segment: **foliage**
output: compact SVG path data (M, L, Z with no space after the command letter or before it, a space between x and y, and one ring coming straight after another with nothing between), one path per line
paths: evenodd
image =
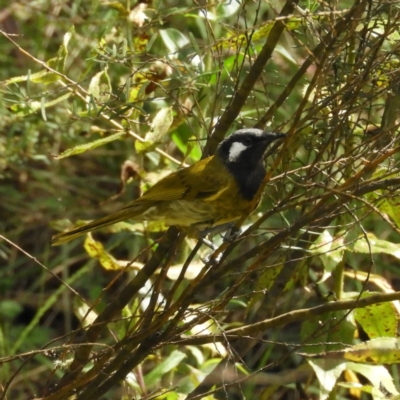
M0 157L0 238L0 292L0 398L87 399L144 398L181 399L283 398L294 394L308 398L386 398L398 395L398 274L400 233L399 198L400 178L398 132L400 97L398 70L400 10L395 1L253 2L225 1L198 3L170 0L152 2L106 1L38 2L9 2L2 14ZM171 171L210 155L225 135L245 125L288 133L283 146L269 154L265 195L258 211L244 220L240 237L230 242L214 236L218 249L214 253L189 239L178 229L126 221L61 247L50 248L49 240L53 232L116 210Z

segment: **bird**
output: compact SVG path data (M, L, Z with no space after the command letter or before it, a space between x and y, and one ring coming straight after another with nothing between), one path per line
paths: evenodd
M263 156L266 150L273 141L286 137L284 133L269 132L254 128L244 128L236 131L222 141L218 146L214 155L201 160L188 167L176 171L163 178L155 184L139 198L129 203L118 211L68 231L56 234L52 237L51 244L55 246L63 244L89 232L129 219L137 221L161 221L166 226L177 226L187 230L194 237L200 237L202 232L234 223L243 217L252 213L258 205L263 194L258 192L266 174Z

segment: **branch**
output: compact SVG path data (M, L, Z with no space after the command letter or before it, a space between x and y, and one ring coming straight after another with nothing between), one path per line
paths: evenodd
M222 115L215 127L214 133L210 137L204 150L204 155L206 156L214 153L218 145L223 139L227 131L239 114L256 82L263 71L266 64L270 58L285 27L284 21L280 20L276 21L269 34L266 42L257 58L247 74L242 84L235 94L231 103ZM292 1L288 0L282 9L280 16L285 16L294 12L294 5L299 3L299 0Z

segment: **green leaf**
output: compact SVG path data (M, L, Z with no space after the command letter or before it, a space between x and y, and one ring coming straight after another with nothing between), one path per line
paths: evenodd
M169 108L164 108L159 111L154 118L151 124L151 131L146 135L146 139L149 138L149 140L155 140L153 141L159 140L166 134L167 134L170 127L173 121L172 107L167 107Z
M228 48L232 48L247 42L250 37L252 42L254 42L262 39L265 40L268 36L271 30L275 23L275 21L269 21L255 28L249 30L249 32L245 34L241 33L232 33L212 47L216 48L219 47ZM290 31L294 30L298 28L303 24L304 18L302 17L292 17L292 18L285 20L286 29Z
M74 32L74 27L71 27L69 31L63 35L63 42L58 51L57 63L54 65L54 69L55 69L60 72L64 72L65 70L68 53L68 46L70 39L71 39ZM49 64L49 66L53 66L50 63Z
M388 393L397 397L399 394L393 382L393 379L388 370L384 366L380 365L379 366L371 365L360 364L351 362L346 362L346 369L354 372L363 376L370 381L373 387L370 393L374 395L374 400L379 399L385 400L389 398L393 400L395 399L391 396L387 396ZM383 395L380 398L379 394ZM381 392L386 392L385 394Z
M92 95L98 102L103 103L109 100L111 91L112 91L111 84L107 71L107 67L104 70L98 73L92 78L88 89L88 93Z
M309 357L313 359L318 358L322 358L326 360L330 360L342 362L345 360L362 363L373 364L400 364L400 339L393 337L380 337L369 341L356 344L341 350L324 352L310 356L305 353L301 353L304 357Z
M400 364L400 339L393 337L381 337L365 342L357 344L343 351L344 358L351 361L361 362L371 364Z
M374 366L362 364L357 364L353 362L344 362L339 360L325 359L311 359L307 361L313 369L320 383L320 392L318 397L320 400L324 400L328 398L329 394L333 389L335 387L336 383L343 371L348 370L362 375L371 382L372 388L368 389L367 386L364 391L373 394L375 399L387 399L388 397L383 395L382 390L393 395L399 395L393 383L393 380L386 368L382 366ZM351 385L345 383L339 385L346 387L351 387Z
M241 6L240 2L238 1L224 0L226 1L221 2L218 4L216 9L218 18L221 19L230 17L237 13Z
M90 257L98 259L103 268L107 270L121 270L124 266L119 263L112 255L105 251L104 246L99 242L93 239L92 234L87 234L84 244L84 247Z
M262 302L265 297L265 293L272 285L275 281L281 270L282 270L283 264L279 263L279 264L272 266L268 267L260 276L257 281L257 286L261 290L256 291L251 298L249 305L250 310L254 309L257 305L262 303Z
M331 312L308 320L303 323L301 329L301 337L305 345L304 352L311 354L316 354L333 350L340 349L346 344L352 343L355 329L355 325L351 322L349 320L346 312L340 311L338 312Z
M392 302L377 303L363 308L358 308L354 310L354 317L366 333L370 339L381 337L396 337L398 328L398 318L396 308ZM365 298L370 296L375 293L368 292L370 293L363 293L361 298Z
M387 195L386 190L378 190L378 191L369 193L365 196L367 200L374 204L382 213L387 214L390 219L391 219L398 229L400 229L400 196L396 196L396 192L395 192L389 196ZM395 178L400 177L400 173L394 173L386 167L379 166L372 176L375 179L390 175Z
M191 133L186 134L181 132L181 133L174 131L171 136L172 139L177 147L182 153L186 157L190 156L194 161L200 160L202 155L201 148L198 146L197 141L195 136L191 135Z
M25 75L11 78L3 82L6 86L15 83L25 82L27 81L35 83L40 83L47 84L52 83L62 78L57 74L44 69L35 73ZM48 60L47 64L53 69L53 65L58 63L58 58L53 58Z
M145 385L150 386L154 385L160 382L161 378L167 373L171 371L178 366L181 362L186 356L185 354L175 349L168 357L153 369L144 377Z
M7 80L3 82L5 85L9 85L13 83L16 83L28 81L35 83L49 84L61 79L61 76L57 74L44 69L35 73L22 76L15 77ZM68 45L74 31L73 26L68 32L64 34L63 40L62 44L58 50L57 57L49 59L46 63L49 67L57 71L62 73L65 71L65 67L68 54Z
M111 1L107 2L102 2L101 4L104 6L112 8L116 10L117 10L121 17L126 17L129 15L129 11L125 8L121 2L117 1Z
M336 360L316 359L308 360L308 362L313 369L315 373L320 384L320 390L319 394L318 399L323 400L327 399L328 396L335 386L337 381L342 373L346 367L342 361Z
M315 242L310 248L311 253L319 256L327 272L332 272L341 261L342 261L345 249L343 242L343 235L339 235L339 236L335 238L330 234L329 230L325 230L318 238Z
M98 315L94 310L89 308L88 304L84 303L81 298L77 297L73 297L73 309L74 313L80 322L81 326L85 327L95 322L95 321L98 316Z
M400 231L400 196L395 196L393 197L385 197L385 199L381 202L380 202L378 206L379 210L388 215L389 217Z
M160 143L161 143L164 137L168 132L172 124L173 120L173 115L171 107L167 107L162 109L158 111L151 124L151 128L149 132L145 135L145 142L135 141L135 147L138 153L155 150L153 149Z
M13 104L10 108L16 115L21 116L26 116L34 113L37 111L45 109L50 107L67 99L71 96L71 92L69 92L55 99L46 102L42 100L41 102L35 101L31 101L24 103Z
M23 311L23 307L17 301L5 299L5 300L0 301L0 317L1 321L6 322L6 319L10 321L16 317Z
M104 145L108 143L119 139L126 135L126 132L119 132L104 138L102 138L91 142L76 146L65 151L59 155L54 157L56 159L62 159L73 155L80 154L93 149Z
M400 245L384 240L378 239L373 233L368 233L367 238L362 234L355 243L348 249L356 253L371 254L377 254L381 253L388 254L400 259Z
M160 29L159 32L160 36L162 39L165 45L170 52L173 53L177 52L177 51L190 43L190 40L184 35L179 31L177 29L169 28L167 29Z

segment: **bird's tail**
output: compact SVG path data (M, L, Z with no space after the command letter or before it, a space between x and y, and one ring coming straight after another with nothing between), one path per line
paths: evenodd
M52 237L51 242L52 246L60 245L75 239L89 232L111 225L116 223L122 221L132 218L141 213L139 209L133 210L133 207L129 207L107 216L101 218L66 232L61 233L57 234Z

